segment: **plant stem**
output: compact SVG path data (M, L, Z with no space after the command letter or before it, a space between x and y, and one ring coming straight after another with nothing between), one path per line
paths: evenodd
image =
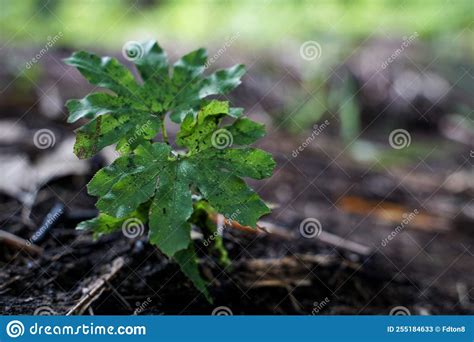
M161 125L163 140L165 143L169 145L169 141L165 125L165 122L164 117L162 121L161 120Z

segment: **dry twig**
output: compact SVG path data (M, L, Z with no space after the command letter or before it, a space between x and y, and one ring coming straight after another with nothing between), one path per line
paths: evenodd
M4 243L13 248L20 251L24 250L34 255L41 255L44 250L40 247L35 245L26 240L6 231L0 230L0 243Z
M110 280L121 270L125 263L124 258L122 257L118 257L112 262L110 271L108 273L104 274L97 279L88 287L83 289L84 294L81 298L76 305L69 310L66 315L80 315L84 313L91 305L95 301L99 298L106 288Z

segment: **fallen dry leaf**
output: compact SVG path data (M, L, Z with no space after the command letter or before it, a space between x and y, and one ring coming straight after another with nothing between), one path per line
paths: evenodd
M15 198L24 203L28 201L32 194L36 193L38 189L53 179L70 175L82 175L87 173L89 169L89 162L78 159L73 153L74 138L71 137L63 141L50 153L44 155L37 159L34 163L30 162L26 154L4 155L0 155L0 186L0 192L3 192Z

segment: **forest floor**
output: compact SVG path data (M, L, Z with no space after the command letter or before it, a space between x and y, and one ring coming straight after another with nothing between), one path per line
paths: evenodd
M27 241L32 237L55 205L63 203L66 209L54 227L37 244L41 251L5 242L9 239L0 236L0 314L32 314L36 312L58 314L210 314L221 305L234 314L389 314L391 310L407 310L412 314L474 314L474 275L472 271L474 246L473 221L472 149L468 146L442 140L437 131L414 133L411 139L425 142L430 148L424 156L404 165L393 167L377 162L361 164L348 155L331 128L317 137L295 157L293 151L305 141L311 133L290 134L278 124L268 124L269 133L259 146L273 153L278 165L272 178L250 184L275 208L261 223L269 232L265 234L244 233L228 228L224 230L224 240L233 264L224 270L215 259L200 252L203 242L198 232L193 234L202 272L209 281L214 303L209 303L180 272L177 266L148 243L145 235L129 240L120 231L93 241L91 232L74 230L80 220L95 216L94 199L87 195L85 186L95 171L110 162L105 154L84 163L70 158L72 130L61 115L50 119L38 113L51 102L12 97L1 99L0 144L0 230ZM55 144L50 149L40 150L31 145L32 134L40 128L47 128L54 132ZM309 238L301 235L300 226L305 219L316 219L321 225L321 235ZM56 87L61 90L60 100L71 96L73 85L67 78ZM367 133L375 140L386 140L385 134L376 129ZM49 74L49 80L60 78L57 68ZM30 187L33 183L41 184L38 188ZM75 89L75 97L83 96Z

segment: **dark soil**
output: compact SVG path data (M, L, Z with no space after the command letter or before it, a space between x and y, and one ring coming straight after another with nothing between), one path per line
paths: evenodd
M3 314L32 314L37 307L48 306L63 315L80 299L89 284L107 270L108 265L119 256L125 257L126 264L99 298L92 305L93 314L131 314L143 303L147 303L140 313L147 314L210 314L215 307L223 305L231 308L234 314L311 314L318 304L326 300L328 304L317 310L322 314L387 314L394 306L406 306L413 313L447 314L472 313L474 308L461 305L456 288L458 283L473 284L470 268L473 256L468 253L473 240L467 229L440 233L409 231L413 243L402 236L384 249L378 248L369 257L338 249L314 239L301 238L288 241L278 237L266 236L256 237L240 232L226 231L225 239L232 261L232 267L223 270L212 258L202 255L202 270L211 282L211 292L215 300L213 304L208 303L179 271L177 267L143 239L131 240L118 233L93 241L90 233L75 230L75 216L93 213L93 199L88 197L84 187L89 175L82 178L68 177L52 182L40 191L38 198L47 198L33 208L32 216L38 224L55 202L61 201L67 204L68 212L43 243L44 254L38 258L2 247L2 260L0 309ZM349 179L331 166L325 170L311 188L299 193L309 183L301 173L307 170L316 175L328 165L315 156L312 164L305 157L289 162L279 158L279 169L269 182L255 185L266 199L277 201L289 197L270 217L271 221L295 231L308 210L319 217L326 230L373 247L381 240L374 237L387 235L393 227L369 217L361 222L360 217L353 217L330 205L339 186L355 184L351 192L359 192L358 185L377 181L383 174L376 173L365 176L362 180L355 174ZM20 204L5 198L2 202L2 226L21 237L29 238L35 229L24 226L19 218ZM329 265L302 262L304 255L324 256L332 260ZM268 269L258 271L253 268L252 260L269 260ZM296 267L285 267L276 261L283 257L294 258ZM198 251L203 241L196 240Z

